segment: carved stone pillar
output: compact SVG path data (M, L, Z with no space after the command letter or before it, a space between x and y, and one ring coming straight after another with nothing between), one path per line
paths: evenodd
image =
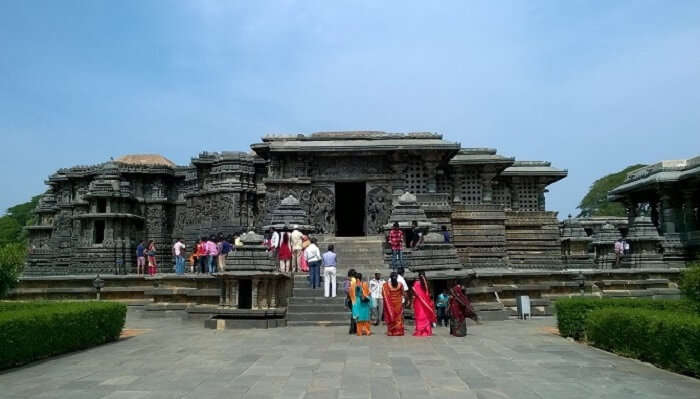
M424 161L424 168L427 175L426 183L428 192L431 193L435 193L437 190L437 181L436 179L438 162L430 161Z
M511 191L511 204L512 210L517 211L521 210L520 209L519 193L520 185L520 179L517 177L513 177L512 182L510 187Z
M276 308L278 305L277 294L278 296L278 289L277 280L270 280L270 289L269 304L268 308Z
M692 231L696 229L696 218L695 209L696 207L693 200L694 198L694 193L689 190L683 192L683 215L685 232Z
M545 211L546 209L546 203L545 193L547 192L546 187L546 183L540 183L537 185L538 193L538 210L541 211Z
M392 182L392 193L396 196L403 194L406 185L404 172L408 165L407 163L397 162L390 164L393 171Z
M268 299L269 295L269 281L268 279L264 279L260 281L260 283L261 289L260 287L261 292L258 293L259 301L259 305L260 309L269 308L269 303Z
M252 282L252 294L251 305L251 309L259 309L258 303L259 289L258 291L259 280L257 279L253 279Z
M482 203L488 204L493 202L493 189L492 185L493 183L493 179L496 175L496 173L490 170L485 170L481 172L481 174L482 198L481 199Z
M230 306L235 309L239 308L238 307L238 290L239 284L238 280L230 280L230 286L229 284L230 292L229 296L230 300Z
M226 279L224 278L220 278L219 281L220 294L219 297L219 306L226 306L228 301L228 299L227 295L228 291L227 287L228 283Z

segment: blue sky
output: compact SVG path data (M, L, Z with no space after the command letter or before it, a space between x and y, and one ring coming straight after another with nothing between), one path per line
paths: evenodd
M193 1L63 1L2 1L0 5L0 129L5 154L0 160L1 210L44 191L43 179L60 167L96 163L128 153L160 153L182 165L202 150L245 150L266 133L336 130L436 131L466 147L495 147L502 154L525 160L547 160L569 171L569 177L549 187L548 207L564 217L574 209L594 179L632 164L700 155L700 1L567 1L457 2Z

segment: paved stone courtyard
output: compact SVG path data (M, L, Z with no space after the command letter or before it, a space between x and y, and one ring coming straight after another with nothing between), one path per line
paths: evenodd
M262 330L215 331L204 329L201 322L183 322L175 318L141 319L139 313L130 311L126 326L139 335L111 344L59 357L0 374L0 398L198 398L442 398L700 398L700 381L666 372L636 361L619 357L553 336L548 330L554 323L554 319L494 322L470 328L467 338L451 338L443 327L432 338L388 337L381 334L363 338L347 335L345 327L303 327Z

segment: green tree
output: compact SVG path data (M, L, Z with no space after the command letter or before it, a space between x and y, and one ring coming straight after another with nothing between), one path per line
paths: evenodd
M18 282L18 278L22 272L26 254L26 249L24 243L15 243L13 244L8 244L0 247L0 298L6 296L10 289L14 288Z
M32 212L38 203L40 196L38 195L33 197L30 201L8 208L6 215L0 217L0 246L15 243L24 243L26 239L26 233L23 228L34 220L34 216Z
M614 202L609 202L607 198L607 193L614 188L622 184L628 172L647 166L642 164L637 164L628 167L620 171L605 176L595 181L591 186L588 192L581 201L577 208L580 209L579 217L602 216L625 216L625 210L621 204Z

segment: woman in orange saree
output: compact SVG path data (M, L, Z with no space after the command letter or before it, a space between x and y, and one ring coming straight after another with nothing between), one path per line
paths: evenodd
M392 272L390 276L390 281L382 286L383 305L383 313L385 322L387 326L387 336L404 336L403 302L403 294L404 296L403 286L397 281L397 272Z
M356 332L358 336L367 335L367 336L371 335L370 318L370 308L371 296L367 282L362 280L362 274L357 272L354 287L355 291L353 309L353 315L356 321Z
M437 319L435 311L435 305L430 297L427 280L423 272L419 272L419 276L418 280L414 282L412 289L413 289L414 298L413 303L415 328L413 336L432 336L432 324L436 322Z

